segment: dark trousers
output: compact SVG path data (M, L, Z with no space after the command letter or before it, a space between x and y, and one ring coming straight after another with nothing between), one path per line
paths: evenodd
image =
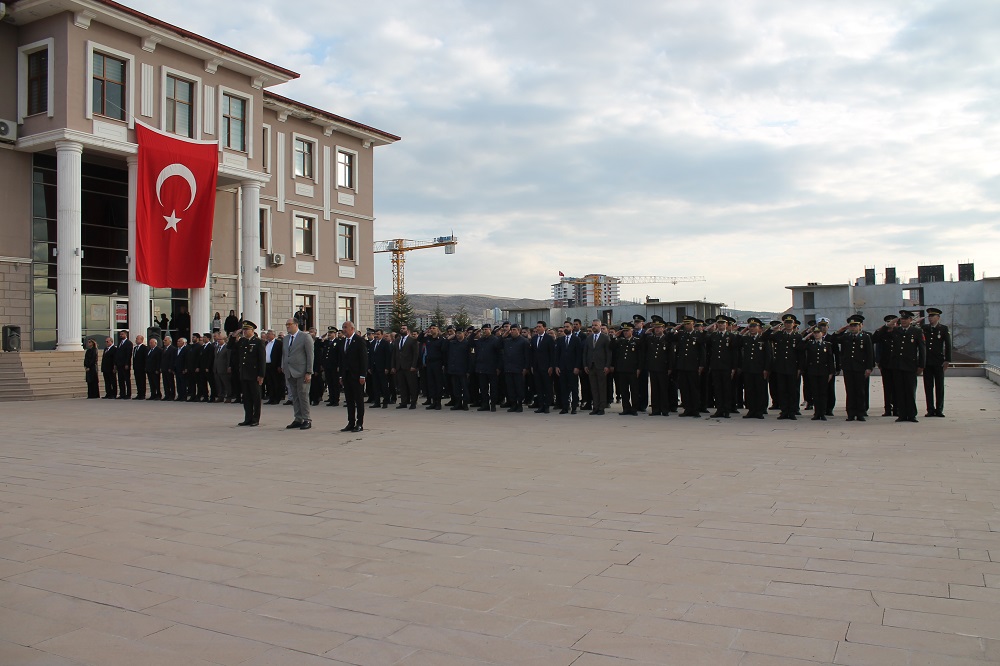
M118 384L118 397L131 397L132 391L131 378L131 374L129 369L122 367L117 368Z
M416 406L418 399L418 378L415 370L403 369L398 369L396 375L397 388L399 395L399 404L411 406Z
M444 371L441 365L435 363L424 368L427 376L427 390L426 395L427 399L431 401L432 405L436 405L440 404L442 398L444 387Z
M244 421L248 423L259 423L261 410L261 388L256 379L251 380L243 380L240 382L242 390L242 402L245 416Z
M826 410L828 413L833 411L833 410L836 405L836 373L827 383L826 390Z
M147 378L148 380L150 396L152 398L161 398L160 377L160 373L156 371L151 371L146 373Z
M141 399L145 399L146 389L146 373L142 370L134 370L135 382L136 396Z
M591 405L592 401L592 394L590 381L581 369L580 382L580 389L581 403L584 405Z
M711 376L715 400L716 413L727 415L731 413L733 401L733 396L732 371L728 369L721 370L711 370Z
M635 410L641 411L645 411L649 403L649 371L642 370L635 384L635 390L633 393L632 402Z
M700 376L696 370L678 370L676 372L681 401L685 413L698 414L701 404L700 385Z
M484 373L477 373L480 390L480 401L482 406L495 407L500 401L500 397L498 391L498 377L495 372L486 372Z
M468 406L469 402L468 380L467 375L463 374L449 374L451 389L451 397L455 404L461 406Z
M376 369L372 371L370 393L372 405L378 406L380 403L386 405L389 403L389 391L388 376L384 369Z
M85 374L88 391L87 398L100 398L98 375L96 368L86 370Z
M310 404L317 404L321 401L326 388L325 377L322 371L317 373L312 374L310 381L309 396Z
M173 372L162 372L163 390L163 397L169 400L174 400L176 396L175 377Z
M541 407L549 407L552 403L552 379L548 372L548 368L537 367L533 369L534 384L537 404Z
M897 415L896 391L895 386L895 371L885 366L880 366L880 372L882 380L884 404L884 413L887 415Z
M579 377L574 373L573 369L560 370L559 380L560 392L560 405L561 409L567 409L571 408L574 410L578 408L580 402L579 387Z
M604 410L608 405L608 394L606 377L603 368L595 367L591 367L588 375L591 392L592 409L596 411Z
M266 364L265 375L265 379L269 404L275 404L282 401L284 393L284 379L282 374L278 372L278 366L274 363Z
M666 406L670 412L678 412L678 387L676 373L672 372L668 372L668 379L666 401Z
M187 375L182 372L176 374L177 393L176 398L179 400L186 400L188 396L188 382Z
M897 411L897 416L906 419L915 419L917 415L916 398L917 375L915 371L899 370L893 371L893 380L895 391L895 404Z
M670 376L666 370L649 371L650 387L650 403L652 415L662 415L669 414L670 410L668 403L668 399Z
M341 385L339 379L339 370L334 366L327 366L323 369L327 376L332 379L328 383L329 393L328 404L339 404L341 395Z
M814 412L814 416L825 416L827 409L827 388L829 383L829 379L827 375L808 375L808 382L812 389Z
M637 413L632 401L634 396L638 388L638 379L635 371L627 371L623 372L615 372L615 382L619 393L621 397L622 413L624 414Z
M117 397L117 375L115 371L104 371L103 374L105 385L105 397Z
M525 399L525 377L520 370L513 372L506 372L505 376L507 391L507 398L509 406L512 408L520 407L523 403Z
M364 388L360 382L360 378L353 376L343 378L344 397L348 415L348 425L359 427L363 426L365 407L365 397Z
M778 388L777 374L773 372L769 375L768 382L768 389L770 397L771 405L778 406L779 403L778 398L779 393Z
M938 413L943 412L944 398L944 370L942 365L927 365L924 370L923 380L927 410L928 413Z
M755 416L763 415L767 412L768 402L768 388L767 381L763 377L763 372L749 372L742 374L744 393L744 405L748 411L748 415Z
M797 373L791 374L777 373L778 404L781 415L786 416L791 416L796 415L798 411L800 392L799 381L799 377Z
M866 417L869 406L869 378L865 376L865 370L843 370L844 382L846 394L846 409L848 417L856 417L861 416Z

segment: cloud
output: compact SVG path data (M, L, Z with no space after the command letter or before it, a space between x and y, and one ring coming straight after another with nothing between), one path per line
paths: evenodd
M787 284L847 282L872 265L892 265L915 274L916 263L954 263L972 257L980 274L1000 275L1000 5L991 0L846 0L836 3L782 3L740 0L608 3L512 0L504 3L390 1L343 6L318 1L200 3L137 1L132 6L303 73L277 92L399 134L402 142L376 150L376 237L431 237L453 229L461 241L456 256L418 253L407 262L407 287L418 292L464 291L544 298L557 273L706 275L705 283L626 288L626 296L699 297L769 310L788 307ZM390 285L388 258L377 256L377 283L383 291Z

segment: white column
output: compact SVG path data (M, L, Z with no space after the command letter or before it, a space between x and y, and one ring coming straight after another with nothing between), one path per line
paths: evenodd
M211 304L211 261L210 259L207 273L205 286L200 288L191 289L190 294L190 308L192 333L197 332L200 334L211 332L211 323L212 319Z
M136 335L146 336L146 331L150 324L150 290L149 286L136 280L136 213L138 162L137 156L129 156L126 158L128 169L128 315L130 337L134 339Z
M56 142L57 165L57 351L78 351L83 348L81 311L82 291L82 196L81 167L83 147L80 143L65 141Z
M242 181L241 186L241 198L242 217L241 224L242 254L240 268L243 280L242 289L243 318L261 326L261 313L260 290L261 285L259 213L261 183L257 181Z

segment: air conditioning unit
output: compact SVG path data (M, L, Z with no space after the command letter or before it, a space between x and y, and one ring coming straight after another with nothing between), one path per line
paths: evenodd
M0 142L13 143L17 140L17 124L11 120L0 119Z
M280 266L285 264L286 258L284 254L279 253L275 253L270 255L270 262L272 266Z

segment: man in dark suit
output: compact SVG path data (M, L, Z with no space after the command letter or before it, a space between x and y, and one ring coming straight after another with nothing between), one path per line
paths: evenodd
M273 331L268 331L265 344L265 349L267 353L266 376L266 387L269 405L280 404L284 395L284 379L280 371L282 362L282 341L277 339Z
M200 385L200 397L202 402L214 402L218 392L218 388L215 381L214 374L215 358L216 348L214 343L212 334L206 333L202 338L203 343L199 355L199 359L200 373L199 377Z
M116 360L117 348L114 344L113 338L107 336L106 341L106 346L102 353L101 368L105 383L105 392L104 399L115 399L117 395L117 381Z
M531 341L532 359L531 367L535 382L535 386L537 406L536 413L549 413L552 400L552 379L555 372L555 340L548 334L546 321L538 321L535 328L535 334Z
M342 329L345 335L341 368L341 378L348 415L348 424L341 432L362 432L365 408L365 398L364 389L368 367L368 348L367 341L355 334L355 327L351 321L343 322Z
M173 401L176 397L175 368L176 370L178 348L173 344L173 339L169 336L163 337L163 351L160 360L160 374L163 384L163 393L162 400L167 401Z
M146 392L146 357L148 352L148 348L144 342L144 337L141 335L136 336L132 352L132 359L131 363L135 381L136 395L132 398L135 400L144 400Z
M196 333L192 333L190 343L185 346L183 356L184 364L181 372L186 382L187 395L185 399L189 402L196 402L200 400L201 350L200 335Z
M613 364L611 340L607 333L602 332L601 321L596 319L592 321L591 332L585 336L581 335L583 347L583 368L590 382L592 401L593 401L591 415L603 415L608 404L607 378L611 375Z
M473 344L474 370L478 377L479 384L480 406L478 411L496 411L496 406L500 403L499 394L498 379L502 365L502 352L503 344L501 338L492 334L492 330L489 324L483 324L478 337Z
M186 338L180 337L178 340L174 369L174 376L176 380L177 387L176 396L177 401L187 401L191 379L189 378L188 363L188 357L189 349Z
M530 370L531 364L531 345L527 338L522 337L519 325L512 323L509 335L503 339L503 368L507 390L508 412L522 412L525 399L525 378Z
M124 330L119 332L119 341L115 356L115 364L118 377L118 399L128 399L132 398L131 372L133 344L128 338L128 331Z
M441 410L442 406L441 401L444 390L446 353L446 342L440 335L439 328L433 323L428 329L423 337L423 355L424 367L427 377L427 391L426 395L428 403L425 409Z
M568 322L563 325L563 337L557 340L555 344L555 371L559 382L560 414L565 414L571 410L571 414L576 414L580 402L579 385L579 377L583 361L582 356L582 343L579 337L575 336L572 324Z
M148 400L158 400L162 398L160 377L161 373L161 360L163 351L158 342L157 338L154 337L149 339L148 349L145 360L145 372L149 387L149 394Z
M384 339L383 329L375 329L374 337L369 346L369 370L372 382L371 390L371 400L373 407L387 409L389 402L389 377L392 355L390 343Z
M397 409L411 408L416 409L418 394L417 365L419 361L420 346L415 336L411 335L406 325L401 325L396 346L396 357L394 371L396 378L399 395L399 402Z

